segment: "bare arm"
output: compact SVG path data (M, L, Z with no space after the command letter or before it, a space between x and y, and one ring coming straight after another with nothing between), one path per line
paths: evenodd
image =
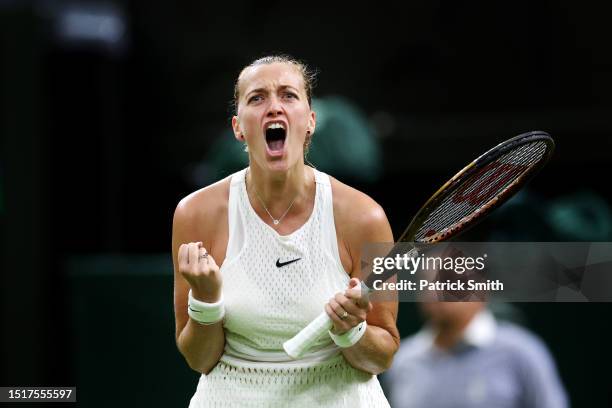
M221 322L210 325L202 325L189 318L187 313L188 293L191 287L193 297L198 300L209 303L217 302L221 293L221 281L219 273L219 268L210 254L207 260L198 260L199 255L206 249L201 241L202 236L207 237L206 222L196 222L197 218L186 199L179 203L174 215L172 241L172 247L174 271L174 306L176 326L175 336L178 348L191 368L196 371L206 374L217 364L223 352L225 341L223 328Z
M326 311L334 323L334 332L343 333L358 325L361 321L366 320L368 325L365 334L355 345L342 349L343 355L353 367L372 374L379 374L390 367L395 353L399 346L400 339L396 324L398 305L396 301L371 303L361 298L360 290L348 290L343 293L339 293L332 299L326 307ZM349 287L354 287L359 282L355 278L361 276L360 265L361 249L363 244L370 242L393 242L393 235L385 214L380 206L366 196L360 196L360 206L353 206L353 213L358 213L351 223L349 228L344 230L348 237L348 247L352 264L351 273L352 278ZM344 319L339 318L345 310L349 315Z

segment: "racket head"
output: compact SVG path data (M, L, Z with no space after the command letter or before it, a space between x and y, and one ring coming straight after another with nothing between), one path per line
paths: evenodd
M471 227L509 199L543 167L552 155L555 145L551 136L543 131L531 131L514 137L503 142L484 153L460 171L447 182L423 205L397 242L413 242L425 244L438 242L450 239Z

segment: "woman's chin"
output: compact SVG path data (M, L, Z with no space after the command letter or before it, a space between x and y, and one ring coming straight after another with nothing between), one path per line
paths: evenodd
M282 156L272 157L268 157L267 164L269 171L274 172L286 172L297 164L297 160L291 158L294 157L286 152Z
M290 166L288 164L287 160L283 158L283 159L268 160L268 170L272 172L286 172Z

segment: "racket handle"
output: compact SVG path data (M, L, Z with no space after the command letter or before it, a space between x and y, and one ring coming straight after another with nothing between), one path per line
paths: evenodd
M283 343L283 347L286 352L291 358L296 359L300 358L302 355L308 351L320 336L328 332L332 327L333 323L326 312L322 312L319 316L292 338Z

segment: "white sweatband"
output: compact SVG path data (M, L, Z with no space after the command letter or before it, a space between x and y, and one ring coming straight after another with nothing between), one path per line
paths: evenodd
M344 333L339 335L335 334L330 330L329 334L335 344L342 348L350 347L356 344L361 338L365 334L367 327L367 321L363 321L358 325Z
M210 325L218 322L222 320L225 314L225 309L222 295L218 302L212 303L206 303L193 298L191 289L188 295L188 315L197 322L203 325Z

